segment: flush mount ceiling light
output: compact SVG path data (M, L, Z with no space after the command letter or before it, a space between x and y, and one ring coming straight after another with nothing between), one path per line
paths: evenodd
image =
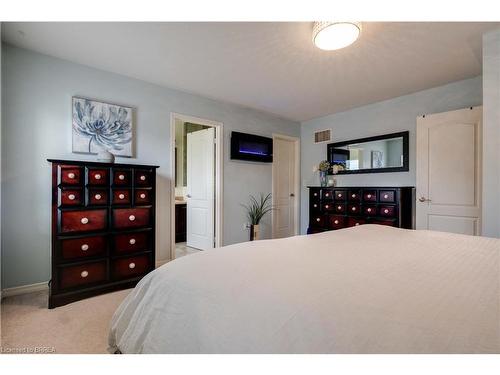
M361 27L360 23L350 22L314 22L312 39L314 44L319 48L323 50L335 50L343 48L355 42L358 38L361 31Z

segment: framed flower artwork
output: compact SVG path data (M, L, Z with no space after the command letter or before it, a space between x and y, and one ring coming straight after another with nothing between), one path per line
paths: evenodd
M133 108L79 97L72 97L72 151L75 153L86 153L95 154L105 149L116 156L127 157L133 157Z

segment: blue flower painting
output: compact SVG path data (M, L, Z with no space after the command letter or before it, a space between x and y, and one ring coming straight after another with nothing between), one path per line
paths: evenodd
M73 133L73 152L97 154L101 150L105 149L117 156L132 157L132 141L133 135L132 108L92 100L83 98L73 97L73 119L72 123Z

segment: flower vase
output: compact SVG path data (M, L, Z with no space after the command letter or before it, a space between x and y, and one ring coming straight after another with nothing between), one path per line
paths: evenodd
M322 187L326 187L327 185L327 172L325 171L319 171L319 175L320 185Z
M252 224L250 227L250 241L260 240L259 239L260 230L259 232L259 226L258 224L254 225Z

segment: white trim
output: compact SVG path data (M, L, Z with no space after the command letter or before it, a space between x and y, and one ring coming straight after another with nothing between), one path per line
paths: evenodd
M295 179L294 183L295 189L295 199L294 222L294 235L299 235L300 219L300 191L301 193L300 184L300 140L298 137L294 137L280 134L276 134L272 133L273 143L273 150L274 148L274 140L278 138L294 142L295 146ZM276 170L274 160L272 166L272 204L274 207L275 203L274 199L275 193L275 185L274 183ZM274 223L274 209L271 213L272 217L271 219L272 227L272 237L275 238Z
M216 137L215 142L216 147L215 188L215 247L221 247L223 236L223 123L187 115L171 112L170 121L170 160L171 182L171 195L170 204L171 202L170 219L171 225L170 232L171 236L170 259L175 260L175 166L175 119L185 122L190 122L215 128Z
M36 292L48 290L48 281L44 282L33 284L9 288L2 290L2 299L8 297L9 297L26 294Z

